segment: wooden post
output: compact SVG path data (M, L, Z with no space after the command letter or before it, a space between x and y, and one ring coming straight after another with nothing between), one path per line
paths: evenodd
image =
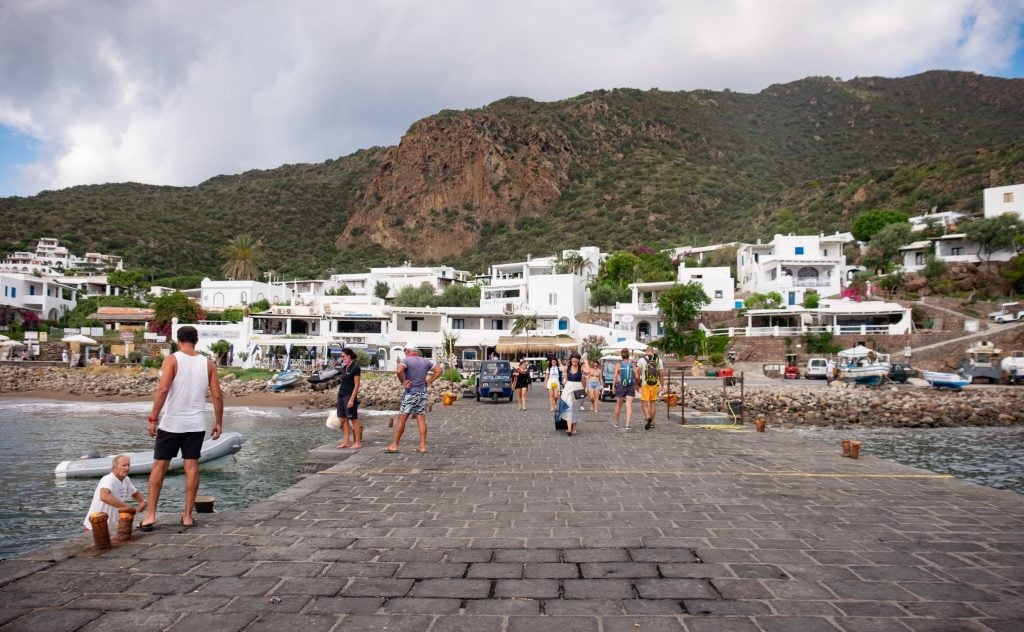
M108 514L104 512L96 512L89 515L89 520L96 548L100 550L106 550L112 547L108 522L109 518Z
M741 406L740 423L743 424L745 423L746 406L745 399L745 384L744 373L745 372L741 371L740 379L741 387Z

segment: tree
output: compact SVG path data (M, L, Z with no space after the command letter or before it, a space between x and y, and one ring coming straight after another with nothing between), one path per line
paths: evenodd
M744 300L744 305L746 309L783 309L783 303L782 295L778 292L769 292L764 294L756 293L751 295Z
M871 241L874 236L885 226L894 223L909 223L907 214L899 211L889 210L874 209L862 213L855 218L852 227L852 235L860 241L865 242Z
M701 284L694 282L683 284L676 284L668 290L660 294L658 298L658 306L665 319L664 325L665 337L662 346L663 350L670 353L682 353L685 349L686 331L692 328L693 323L698 317L703 306L710 304L711 300L705 292Z
M619 293L618 288L608 284L591 285L590 301L591 305L601 311L599 308L613 306L616 304Z
M138 270L114 270L107 275L107 280L109 284L128 289L129 295L136 296L149 289L150 285L145 279L144 274Z
M215 364L219 366L223 363L223 358L230 352L231 344L225 340L221 339L209 346L209 350L215 357Z
M230 241L221 251L222 256L226 261L221 268L222 273L227 279L238 280L254 280L260 277L256 264L257 252L261 244L247 234L240 234Z
M377 281L374 287L374 296L378 298L383 300L387 299L391 289L388 283L384 281Z
M342 284L336 288L332 288L325 291L325 295L330 296L349 296L353 294L350 288L346 285Z
M180 291L179 291L156 298L153 303L154 313L154 319L150 326L150 330L167 336L171 335L171 322L173 318L177 317L180 323L193 323L205 318L205 314L197 303Z
M538 323L537 315L532 315L516 314L514 317L511 330L511 335L518 335L519 333L526 332L527 338L529 335L529 331L537 329Z
M444 288L441 294L437 296L437 300L436 304L440 306L467 307L476 307L480 305L480 287L461 284L450 284Z
M963 226L963 232L969 240L978 244L980 257L988 269L992 257L997 251L1008 250L1019 254L1022 244L1020 237L1024 232L1024 221L1011 214L1002 214L995 217L975 220Z
M805 294L803 306L807 309L815 309L819 306L820 302L820 297L818 293L814 291L809 291Z
M898 258L901 248L913 240L910 223L892 223L884 226L874 235L869 243L868 251L862 258L860 263L869 269L876 268L888 269L893 262Z
M581 341L582 352L588 361L594 361L600 359L603 349L607 344L606 339L598 335L589 335Z
M425 282L418 287L412 286L405 286L399 292L394 301L394 306L407 307L415 307L436 306L438 301L431 285Z

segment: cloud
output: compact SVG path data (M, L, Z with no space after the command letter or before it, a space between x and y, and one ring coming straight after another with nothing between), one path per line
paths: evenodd
M514 3L443 0L256 2L38 0L0 4L0 124L38 139L37 159L20 169L23 192L114 180L191 186L213 175L337 157L368 146L394 144L413 121L441 110L478 107L509 95L552 101L599 88L724 89L749 92L806 76L900 76L934 68L971 70L989 74L1007 73L1020 46L1024 1L972 0L852 0L823 3L815 0L721 0L714 2L671 0L524 0Z

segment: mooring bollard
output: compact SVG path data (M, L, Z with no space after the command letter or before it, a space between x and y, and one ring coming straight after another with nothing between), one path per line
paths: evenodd
M851 440L847 439L843 439L841 443L842 447L842 457L850 457L851 449Z
M766 426L766 419L762 416L758 416L755 420L755 427L757 432L765 432Z
M850 448L850 458L855 459L859 459L859 453L861 445L861 441L851 441Z
M107 513L101 512L96 512L89 515L89 519L96 548L100 550L110 549L112 545L110 536L108 523L109 517Z
M133 525L136 514L136 509L131 507L118 509L118 522L116 540L119 542L125 542L131 540Z
M390 428L392 428L394 425L394 419L393 417L389 417L388 426Z

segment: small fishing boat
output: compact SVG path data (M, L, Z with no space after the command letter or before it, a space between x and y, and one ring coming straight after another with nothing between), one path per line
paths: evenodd
M838 353L840 379L849 380L861 385L877 386L887 379L891 368L889 355L859 345Z
M54 472L57 477L66 478L98 478L110 473L115 455L97 456L86 455L75 460L63 461L56 466ZM225 432L217 440L209 439L203 442L199 462L202 469L212 469L225 463L228 457L240 451L244 442L244 436L236 432ZM130 461L129 474L148 474L153 468L153 450L129 453ZM185 460L179 456L170 461L168 471L183 470Z
M338 369L331 367L327 367L315 372L314 372L305 379L312 384L320 384L329 382L337 377L339 373Z
M290 388L303 378L302 371L297 369L289 369L275 374L272 379L268 381L268 387L273 391L281 391Z
M922 378L934 388L946 388L955 390L959 390L972 382L972 376L958 373L926 371L922 371Z

